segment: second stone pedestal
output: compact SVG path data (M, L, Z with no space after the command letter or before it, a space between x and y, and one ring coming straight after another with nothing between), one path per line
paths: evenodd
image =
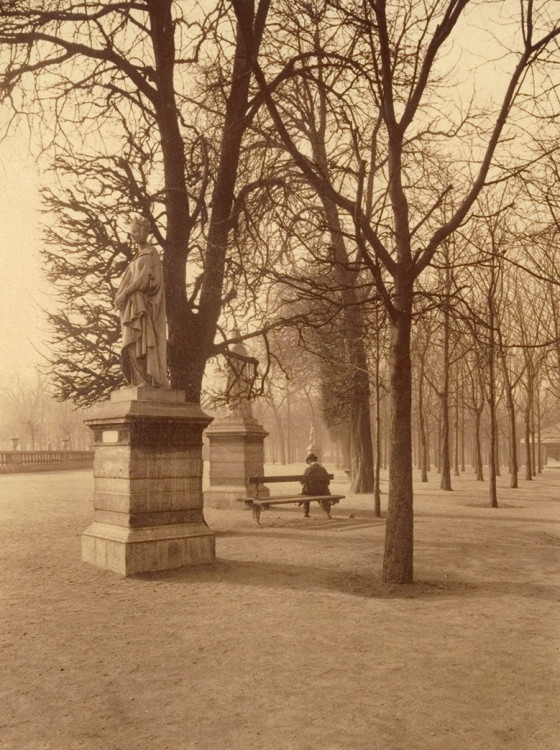
M245 496L255 488L247 482L249 476L264 475L264 440L268 433L253 417L233 412L230 416L216 419L205 433L209 443L209 472L210 486L204 493L205 506L216 508L244 508L236 499ZM261 497L268 496L269 492L267 488L261 488Z
M202 433L211 420L197 405L184 402L184 392L143 387L133 387L114 392L109 402L100 406L98 414L86 422L94 433L94 522L82 535L82 557L84 561L126 576L212 562L215 557L215 536L205 523L203 515L202 471Z

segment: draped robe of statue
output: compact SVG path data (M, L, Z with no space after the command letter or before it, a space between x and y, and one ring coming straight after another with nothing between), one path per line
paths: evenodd
M168 387L166 345L166 314L162 264L156 248L151 245L142 246L129 265L121 281L116 298L123 301L119 304L122 330L122 340L121 359L123 372L129 384Z

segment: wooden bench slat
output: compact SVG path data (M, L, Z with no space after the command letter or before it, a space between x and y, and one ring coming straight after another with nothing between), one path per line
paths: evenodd
M248 479L249 483L256 484L265 484L268 482L272 483L285 482L306 481L309 477L302 474L300 475L288 475L272 476L268 477L264 476L250 476ZM333 474L328 474L329 481L335 478Z
M319 495L315 496L295 495L293 496L273 496L266 498L255 498L249 497L241 498L237 498L237 502L249 502L261 505L270 504L276 504L294 502L299 502L323 500L337 501L345 498L345 496L337 495Z
M263 503L283 500L288 501L304 501L308 499L331 499L338 496L334 495L318 495L308 496L299 494L297 495L292 495L272 496L253 499L257 502ZM342 495L337 497L343 497Z
M332 503L336 503L345 496L340 496L326 495L324 496L301 496L291 497L265 498L254 501L253 502L259 503L261 506L285 503L301 503L313 501L326 500L330 501Z

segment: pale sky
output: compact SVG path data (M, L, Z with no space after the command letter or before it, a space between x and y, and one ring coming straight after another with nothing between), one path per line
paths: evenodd
M26 143L23 137L14 136L0 145L0 266L2 270L2 281L0 292L0 384L16 371L23 375L31 370L40 359L34 348L40 348L45 328L40 306L45 304L44 292L47 286L40 273L40 249L38 180L35 167L27 155Z

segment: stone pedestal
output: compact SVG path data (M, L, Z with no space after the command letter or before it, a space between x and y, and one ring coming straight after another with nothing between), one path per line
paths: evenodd
M202 470L202 433L211 421L198 404L184 403L184 392L144 387L131 387L114 392L109 402L100 406L96 417L85 421L94 432L94 522L82 535L82 560L126 576L212 562L215 556L215 534L206 526L203 515Z
M254 490L254 486L247 483L248 476L264 474L264 439L268 434L254 417L235 412L228 416L216 419L205 434L209 442L209 459L210 467L209 474L210 486L204 493L205 505L214 508L233 508L242 509L243 505L236 500ZM262 497L270 495L267 487L261 487L260 493Z

